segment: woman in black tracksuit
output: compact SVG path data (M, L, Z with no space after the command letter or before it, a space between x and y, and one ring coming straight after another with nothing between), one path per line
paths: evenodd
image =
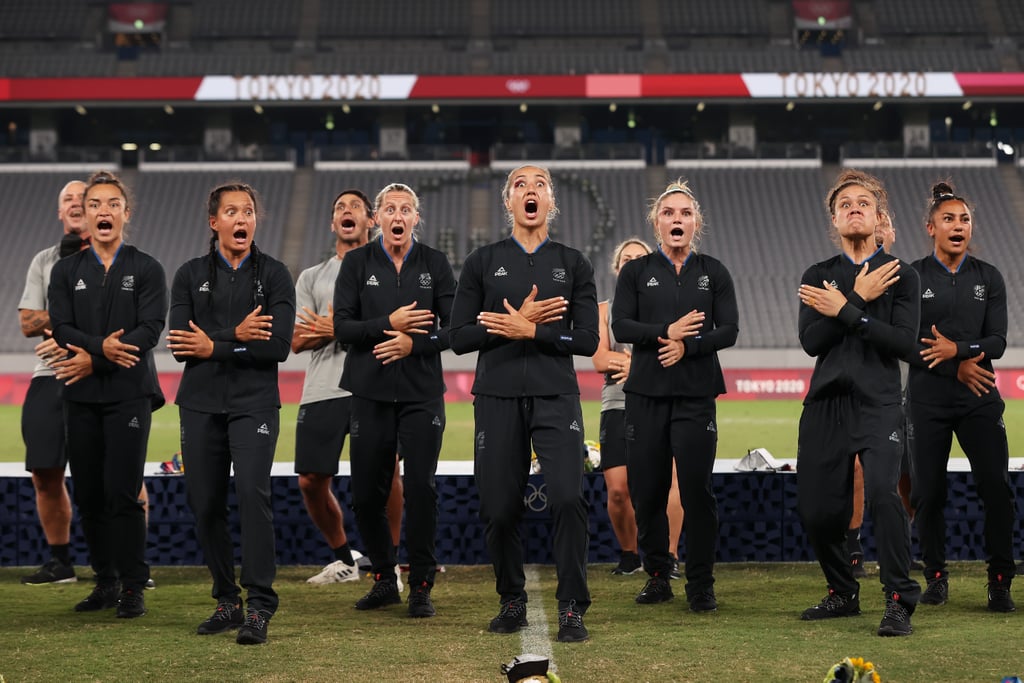
M738 309L732 277L721 261L696 251L703 220L697 200L685 181L670 183L653 204L649 215L659 247L655 252L625 264L619 274L612 310L612 328L617 341L634 344L631 369L625 384L625 426L629 488L636 515L639 542L649 579L635 600L642 604L662 602L674 597L669 579L673 566L666 509L674 459L676 466L681 502L686 514L684 524L686 544L686 596L692 612L716 611L713 570L718 536L717 502L710 484L717 449L716 397L726 391L717 352L735 344L738 334Z
M556 567L559 620L558 641L578 643L590 637L582 619L591 601L587 581L588 521L583 489L583 421L573 355L590 356L597 350L599 321L593 267L581 252L549 239L549 220L558 212L549 171L531 164L510 171L501 197L512 225L511 236L471 252L463 265L452 316L451 348L457 353L478 352L473 390L475 427L474 472L489 555L493 564L501 607L488 629L495 633L516 633L527 624L527 600L522 541L518 526L524 511L524 494L528 482L532 447L541 466L553 528L553 554Z
M853 507L854 458L859 454L864 475L866 506L874 521L886 608L878 629L879 636L903 636L912 633L910 618L920 595L920 585L909 576L910 554L909 520L897 491L904 435L899 360L913 355L919 314L917 273L875 244L875 229L888 204L886 191L878 179L857 170L842 171L825 199L841 253L804 271L800 287L799 335L803 350L816 359L799 426L797 466L798 499L797 507L811 545L827 580L828 592L821 602L801 613L805 621L860 615L859 586L848 558L845 541Z
M53 337L69 353L66 359L54 363L56 378L62 382L67 447L77 505L97 582L91 594L75 606L75 611L93 611L117 606L117 617L132 618L145 614L143 590L150 573L144 557L146 533L144 510L137 497L142 483L152 410L163 404L150 350L158 343L167 312L167 293L164 269L154 258L123 242L123 230L131 215L127 192L120 181L110 173L99 172L91 178L82 197L92 246L59 261L53 267L48 293Z
M254 242L257 214L256 192L246 184L232 182L213 189L208 200L209 225L212 231L209 254L186 262L176 272L172 287L168 345L177 360L186 364L176 398L180 413L182 453L189 504L196 518L197 535L213 580L212 595L219 605L211 617L198 626L197 633L205 636L239 627L238 644L258 644L267 641L267 623L277 609L278 597L272 586L276 571L275 540L270 495L270 475L279 429L278 365L288 357L295 318L295 296L292 278L283 264L259 251ZM246 611L242 612L241 591L235 580L234 555L228 523L228 489L232 466L241 524L241 584L248 592Z
M911 487L927 583L921 603L939 605L948 600L948 584L945 549L946 539L947 466L953 433L961 445L971 465L977 489L984 506L984 538L988 561L988 608L999 613L1016 609L1009 591L1015 571L1012 546L1015 514L1013 496L1008 479L1008 446L1003 418L1004 404L995 385L992 361L1001 357L1006 347L1007 321L1007 295L1004 281L997 268L968 254L973 232L972 213L969 202L956 194L949 183L934 185L925 225L934 243L934 253L912 264L921 276L920 354L911 365L909 378L911 422L915 436Z
M339 387L351 392L351 502L376 582L370 592L356 603L357 610L373 609L400 602L395 572L396 556L386 512L400 442L404 465L404 494L406 505L406 545L410 564L408 612L410 617L434 617L435 611L430 596L436 573L435 543L438 511L435 477L445 424L443 373L439 353L449 347L448 330L456 282L446 255L415 240L413 231L419 220L419 199L410 187L395 182L382 189L376 197L374 214L380 225L379 237L345 256L334 290L334 327L336 340L349 346Z

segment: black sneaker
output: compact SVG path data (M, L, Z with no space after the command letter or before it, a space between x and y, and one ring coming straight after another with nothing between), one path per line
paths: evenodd
M635 602L639 604L654 604L668 601L674 599L674 594L669 581L655 572L648 580L643 588L635 598Z
M50 583L68 583L77 581L77 577L72 565L66 565L54 558L44 564L32 574L21 578L21 583L29 585L40 585Z
M860 615L859 600L857 593L845 596L838 593L830 587L827 594L819 604L805 610L801 616L801 620L819 620Z
M146 614L146 609L142 590L124 589L120 594L116 614L116 618L124 618L128 619L133 618L140 617Z
M909 608L900 602L898 593L893 592L886 596L886 608L878 630L878 636L903 636L910 635L913 631L910 619L913 610Z
M212 635L239 628L243 625L245 619L241 603L223 601L218 603L215 612L197 627L196 631L197 635Z
M89 595L74 606L74 611L83 612L98 611L117 607L119 602L120 586L117 582L111 583L98 584Z
M715 595L713 589L708 589L697 592L688 598L691 611L697 613L716 612L718 607Z
M988 582L988 609L995 612L1006 613L1015 611L1015 604L1010 594L1010 581L1003 580L1003 576L996 576L997 580Z
M518 632L522 628L528 626L527 615L527 606L525 600L515 598L510 600L502 602L498 615L490 622L488 630L493 633L509 634Z
M239 629L236 639L237 644L245 645L264 644L267 640L267 636L268 624L271 617L271 613L265 610L248 609L246 613L244 622Z
M679 562L673 558L672 566L668 578L672 580L679 580L683 577L680 571Z
M638 553L630 551L623 551L620 556L619 564L610 572L614 575L631 575L635 573L641 568L642 564Z
M572 643L585 641L589 639L589 634L583 623L582 615L576 610L575 601L570 601L568 607L559 610L559 628L557 636L558 642Z
M417 618L426 618L435 616L436 612L431 600L430 595L431 587L424 581L418 586L412 588L408 600L408 613L410 617Z
M155 581L151 578L149 578L146 582L144 588L147 590L154 590L156 587Z
M941 572L935 572L934 576L928 578L926 588L919 601L921 604L936 605L942 605L948 603L948 577Z
M850 555L850 562L852 569L854 578L860 579L868 577L863 563L864 561L863 553L854 553Z
M355 606L356 610L370 610L394 604L400 604L401 600L394 572L379 573L374 575L375 584L367 594L356 602Z

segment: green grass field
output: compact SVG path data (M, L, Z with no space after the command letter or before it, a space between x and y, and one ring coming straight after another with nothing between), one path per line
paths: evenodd
M1024 616L993 614L985 609L985 567L978 562L952 564L950 603L941 607L922 606L914 616L915 634L908 638L883 639L874 634L883 608L876 567L862 589L862 617L812 623L799 621L799 613L822 597L825 583L815 563L720 564L716 570L719 613L692 615L681 597L666 605L638 606L633 599L645 576L611 577L608 565L591 565L589 574L594 603L586 618L592 641L574 646L555 643L556 614L554 569L549 566L534 567L538 582L529 584L531 628L521 637L489 634L485 627L498 608L490 567L452 566L439 576L433 593L439 616L426 620L407 619L403 605L368 613L354 611L352 603L368 589L369 581L314 588L304 582L318 567L280 567L276 585L282 604L271 624L268 646L240 648L231 635L197 637L193 629L213 610L208 573L201 567L153 567L158 589L146 593L148 615L132 621L114 619L112 613L76 614L70 608L91 589L88 583L32 587L19 585L22 568L0 568L0 589L5 599L5 625L0 630L0 682L68 680L121 681L327 681L353 679L388 681L505 681L498 665L525 651L549 654L563 682L586 681L820 681L830 666L848 655L874 661L884 681L994 681L1024 673L1024 645L1014 638L992 636L1016 632ZM739 458L750 448L765 447L782 460L794 458L799 401L723 401L719 403L719 458ZM443 459L470 460L472 439L472 405L450 403ZM177 413L172 405L156 413L148 461L159 463L178 449ZM0 462L22 460L18 406L0 406ZM1008 402L1005 417L1013 456L1024 441L1024 401ZM292 461L296 405L284 407L278 461ZM599 403L584 406L587 438L596 438Z
M799 612L821 599L825 585L816 564L720 564L716 571L719 612L699 615L688 612L678 581L674 602L638 606L633 599L645 576L612 577L608 565L592 565L589 573L593 604L585 619L592 640L578 644L555 643L554 569L536 567L537 581L528 583L530 629L519 635L489 634L485 626L498 610L491 567L451 567L439 576L432 595L439 614L432 619L408 619L403 604L372 612L357 612L352 605L369 587L369 580L314 588L303 582L318 567L281 567L275 586L282 598L265 646L237 646L233 634L198 637L194 628L214 610L207 570L193 567L154 568L157 590L145 592L148 614L136 620L117 620L112 612L74 613L71 606L90 591L87 583L32 587L18 585L18 569L0 569L0 588L4 596L4 624L0 631L0 678L12 683L36 681L393 681L505 682L498 666L524 652L549 654L563 683L643 682L821 682L830 666L847 656L872 660L885 683L995 682L1024 673L1024 646L1018 637L1024 614L992 614L985 609L985 569L979 562L951 565L950 602L942 607L921 606L913 616L914 634L904 638L880 638L875 634L883 609L876 573L862 583L862 616L822 622L800 622Z
M722 401L718 402L719 436L718 458L733 459L742 457L749 449L763 447L780 459L795 459L800 402L793 400L751 401ZM473 412L471 403L448 403L447 408L447 425L441 458L445 460L472 460ZM179 450L179 431L177 408L170 405L154 413L148 456L148 462L163 462ZM20 434L20 406L3 404L0 408L0 462L17 462L23 460L24 452ZM1007 401L1005 417L1011 456L1024 454L1024 401ZM297 405L289 404L282 407L281 420L282 428L276 455L277 462L294 461L294 440ZM588 401L583 403L586 439L598 440L600 402ZM959 447L954 445L953 457L963 457Z

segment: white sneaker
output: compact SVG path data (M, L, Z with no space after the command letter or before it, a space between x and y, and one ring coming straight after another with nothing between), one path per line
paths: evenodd
M394 569L396 577L397 585L397 589L399 593L402 593L404 589L404 585L401 578L401 572L400 565L396 564Z
M321 572L307 580L307 583L320 585L344 582L359 581L360 575L357 563L347 564L341 560L336 560L325 567ZM351 550L353 560L358 560L362 555L357 551Z

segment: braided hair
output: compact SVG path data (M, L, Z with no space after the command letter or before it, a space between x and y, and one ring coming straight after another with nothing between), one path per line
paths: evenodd
M259 216L259 200L256 191L248 184L238 181L233 181L216 186L209 194L207 208L209 217L215 217L219 211L222 195L228 192L245 192L250 198ZM250 248L253 266L252 271L252 308L265 303L265 295L260 277L265 256L253 241ZM212 297L216 281L216 259L218 255L218 236L215 232L210 239L208 256L208 295Z

